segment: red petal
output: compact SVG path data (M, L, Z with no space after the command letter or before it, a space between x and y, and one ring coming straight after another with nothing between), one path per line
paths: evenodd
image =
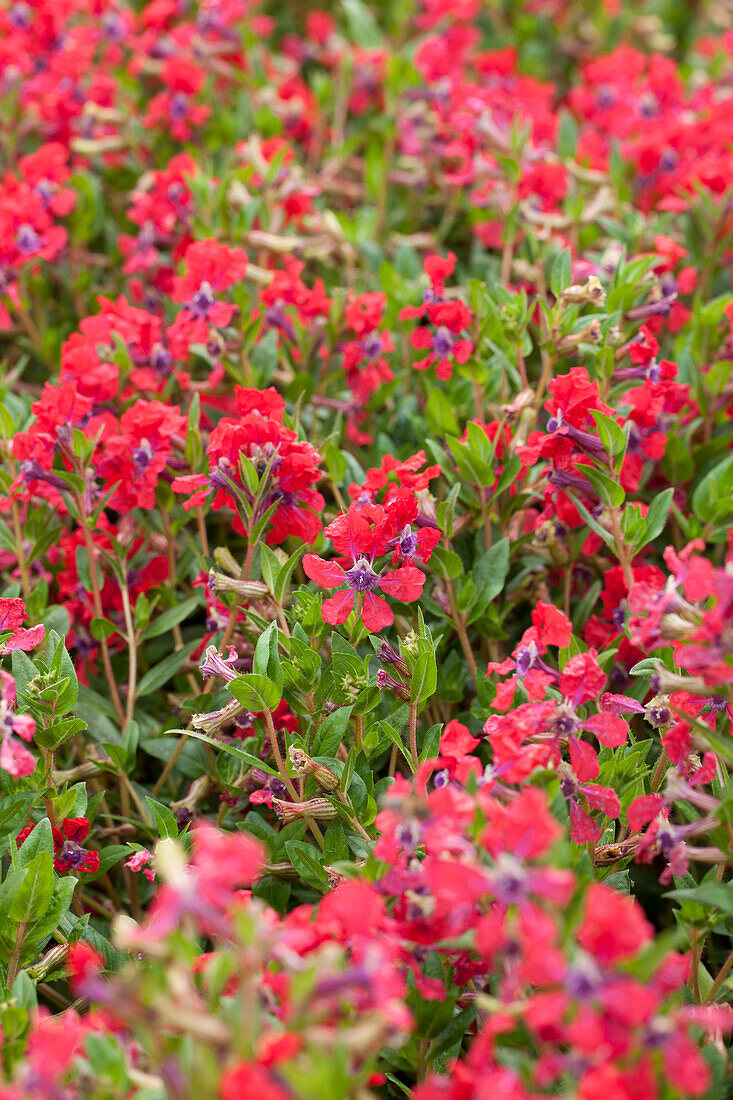
M346 579L344 568L336 562L326 560L312 554L307 554L303 560L303 567L306 575L320 586L328 588L336 587L344 583Z
M601 810L607 817L615 818L619 816L620 806L618 796L616 792L611 788L593 784L582 787L582 790L590 805L595 809Z
M637 797L628 807L627 817L629 828L636 833L645 825L652 821L662 809L665 804L663 796L659 794L650 794Z
M403 602L408 602L419 598L422 592L425 581L425 574L411 563L402 566L379 579L378 584L387 594L396 598Z
M598 776L600 770L596 753L592 746L576 738L570 737L569 747L571 764L576 775L581 782L593 779Z
M605 712L583 720L583 727L594 734L602 745L609 747L618 747L626 742L628 735L629 727L625 720L617 715L609 712Z
M575 843L582 844L594 842L599 838L601 830L593 821L587 813L575 802L571 802L569 807L571 824L570 833L571 838Z
M394 619L393 613L384 599L366 591L362 616L364 624L370 632L376 632L387 626L391 625Z
M353 608L354 602L354 590L346 588L323 602L322 615L324 621L332 625L337 625L346 621Z

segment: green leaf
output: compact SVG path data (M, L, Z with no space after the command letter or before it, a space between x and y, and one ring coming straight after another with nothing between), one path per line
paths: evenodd
M240 676L233 680L228 686L230 692L240 703L244 708L254 712L259 712L276 709L282 697L280 688L263 674L249 673Z
M429 1049L429 1058L433 1062L440 1058L461 1042L477 1014L477 1009L475 1005L471 1005L459 1012L443 1029L435 1038Z
M658 537L662 532L666 523L674 492L674 488L670 487L656 496L650 505L645 520L645 531L642 542L634 546L637 551Z
M293 572L300 561L307 547L303 545L291 555L287 562L281 568L273 592L276 601L281 607L289 588Z
M464 566L462 561L458 554L441 546L437 546L434 550L430 558L430 562L432 567L439 576L446 578L455 579L464 573Z
M412 767L411 758L398 731L388 722L383 720L380 724L385 733L389 736L390 740L397 746L408 765Z
M0 800L0 838L18 832L24 824L33 805L35 799L34 795L6 796Z
M489 604L503 589L509 569L510 551L510 543L508 538L502 538L479 558L473 571L473 577L477 590L477 595L468 623L473 622L483 614Z
M592 484L600 499L607 507L612 508L620 507L625 502L625 493L622 486L607 474L594 466L577 463L577 468Z
M111 621L103 617L93 617L90 624L90 632L93 638L97 640L107 640L118 631L118 627Z
M723 883L724 882L707 881L693 888L682 888L667 892L664 896L682 900L688 899L707 907L714 907L733 916L733 882Z
M334 756L347 729L353 710L353 706L343 706L334 711L323 720L314 741L312 748L313 755Z
M140 698L157 690L165 684L172 678L200 644L200 638L196 638L182 647L181 649L170 654L146 673L137 684L136 696Z
M168 609L149 624L142 635L143 640L154 638L169 632L174 627L189 617L199 606L199 597L190 598L175 606Z
M171 730L166 733L179 733L207 744L217 751L223 752L236 757L250 767L256 767L271 775L277 776L279 773L259 758L233 744L215 740L196 730Z
M549 277L549 283L551 291L556 298L560 298L563 292L571 283L571 251L568 247L557 252L551 263Z
M343 824L338 820L328 825L324 835L324 844L322 857L325 865L330 865L340 860L345 861L349 859L349 850Z
M378 25L371 11L362 0L340 0L347 21L349 37L357 46L368 49L379 48L383 43L382 35Z
M18 850L16 864L26 868L39 852L44 852L53 857L54 851L54 843L51 823L48 818L43 818L32 830Z
M453 404L443 391L434 386L430 392L425 410L425 418L432 431L441 436L451 432L454 436L461 430L455 414Z
M261 544L260 549L260 565L262 578L269 591L273 593L280 571L280 564L274 552L265 544Z
M277 688L281 695L283 681L278 648L278 623L273 620L257 641L253 661L253 673L270 680Z
M578 138L579 134L578 125L573 116L568 112L564 110L560 112L560 124L557 148L561 160L572 160L575 158L578 146Z
M70 908L74 891L77 885L77 880L75 876L66 876L56 880L50 902L43 912L35 919L32 928L27 936L33 942L39 942L51 934L68 912Z
M627 440L622 429L612 418L597 410L591 410L591 414L596 422L601 440L608 453L614 457L624 454L627 446Z
M696 487L692 496L692 509L696 517L703 523L719 522L733 514L733 455L729 455L705 475Z
M610 549L615 550L615 544L612 534L604 529L591 514L578 498L572 492L567 492L566 494L590 528L598 534Z
M320 891L328 889L329 883L327 874L323 867L321 857L313 846L303 841L292 840L286 841L285 846L289 859L304 882Z
M52 896L54 887L53 854L40 849L26 867L26 873L9 907L8 914L13 921L29 923L38 919L46 912Z
M419 654L414 665L410 687L410 700L413 705L419 706L425 703L435 692L437 688L437 664L434 651L431 646Z
M146 796L146 801L155 821L157 828L159 837L164 838L168 837L177 838L179 834L178 824L175 817L170 809L166 806L149 796Z

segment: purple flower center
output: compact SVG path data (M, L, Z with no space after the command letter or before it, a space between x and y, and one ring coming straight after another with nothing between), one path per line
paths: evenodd
M512 905L520 903L526 896L527 875L524 867L515 857L507 853L503 853L497 858L495 871L492 875L492 887L497 900L506 905Z
M517 652L516 659L516 673L519 678L523 678L530 670L534 665L537 654L536 647L533 642L530 646L520 646Z
M189 97L181 93L176 93L171 97L169 109L170 117L173 122L183 121L187 116L189 109Z
M346 576L349 587L359 592L365 592L371 590L376 587L378 580L378 575L373 569L369 560L365 557L359 557L351 570L347 571Z
M449 331L445 326L441 326L435 333L433 341L433 351L438 358L444 358L448 356L453 346L453 340Z
M111 41L120 41L124 35L124 23L118 12L111 11L106 13L102 20L102 27L105 34Z
M68 869L78 869L82 867L88 854L87 850L70 840L66 840L57 858L59 862L63 863Z
M418 542L417 535L411 532L407 527L405 532L400 540L399 545L401 555L406 558L410 558L414 556L417 550Z
M42 244L41 239L33 227L29 223L24 223L19 229L16 235L16 244L19 252L24 255L29 255L38 251Z
M204 281L191 299L190 308L195 317L207 318L209 311L214 303L214 297L211 286L207 281Z
M147 439L143 439L138 447L134 448L132 456L134 465L137 472L142 473L146 470L153 457L153 449L150 443Z
M21 2L13 5L8 14L9 22L17 29L25 29L30 26L32 15L32 11L29 5Z
M172 357L167 348L160 344L156 344L153 348L150 355L150 364L153 370L159 374L167 374L171 367L172 361Z
M597 970L589 959L587 963L577 962L568 970L565 982L565 988L572 998L581 1001L587 1001L595 995L601 985L601 978Z
M377 357L382 352L382 343L381 338L378 333L374 332L363 339L361 343L361 347L368 358L373 359Z

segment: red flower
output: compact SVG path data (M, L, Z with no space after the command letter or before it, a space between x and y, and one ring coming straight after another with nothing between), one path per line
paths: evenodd
M596 958L601 965L608 966L632 956L653 938L653 930L635 898L621 894L603 883L593 883L586 891L583 918L577 933L577 939L581 946Z
M15 597L11 598L3 597L0 601L0 635L11 632L11 636L0 643L0 655L15 650L29 651L39 644L45 636L45 627L41 625L25 629L20 626L27 617L24 599Z
M18 742L17 737L27 742L31 741L35 731L35 721L29 714L15 714L16 698L16 686L12 676L0 669L0 684L2 689L0 697L0 767L14 778L31 775L35 771L36 761L32 754ZM31 631L20 631L20 635L32 633Z
M69 945L67 956L67 968L72 992L77 995L87 978L97 974L104 966L104 961L99 953L88 942L81 940Z
M248 260L244 250L226 247L213 239L192 243L187 249L184 257L185 275L174 277L172 301L183 303L183 308L168 331L168 340L175 356L184 360L192 343L207 344L210 327L223 328L230 323L237 307L221 300L217 295L243 279L246 273Z
M155 506L155 493L160 475L165 468L172 453L172 436L186 436L186 418L181 415L178 407L159 402L140 399L122 414L119 434L112 435L106 440L103 459L99 471L109 484L116 484L112 505L123 513L134 507L150 509Z
M378 572L374 567L375 558L384 557L390 538L395 535L394 525L380 505L366 505L359 511L353 504L348 512L338 517L324 531L339 552L344 555L341 563L335 560L328 561L313 554L305 555L303 562L305 573L321 587L332 588L346 584L346 588L326 600L323 605L323 620L334 625L345 622L354 607L357 592L362 597L362 620L369 631L377 631L393 622L394 616L386 601L374 592L377 588L405 603L420 598L425 579L424 574L412 564L403 565L394 570Z
M227 508L237 513L233 524L235 531L246 534L238 509L238 500L251 500L251 495L242 480L240 470L240 454L249 458L260 475L269 470L268 490L260 508L263 513L273 504L277 505L266 539L268 544L276 544L293 534L308 543L313 542L322 529L319 514L325 505L322 495L312 488L321 476L319 466L320 456L309 443L298 440L295 432L282 424L283 401L274 390L257 391L237 387L236 403L244 415L239 419L223 417L210 434L207 450L210 474L194 474L175 478L172 484L173 492L194 493L184 504L186 510L201 505L213 491L212 507L216 510Z
M257 1100L291 1100L290 1093L283 1087L276 1083L266 1069L259 1065L244 1062L240 1062L226 1070L220 1079L219 1086L221 1100L242 1100L246 1097L257 1097Z
M54 854L54 868L58 873L74 872L95 874L99 869L99 852L82 847L82 843L89 835L90 823L85 817L70 819L64 819L60 828L53 828ZM17 841L19 848L35 828L35 824L28 825L18 834Z

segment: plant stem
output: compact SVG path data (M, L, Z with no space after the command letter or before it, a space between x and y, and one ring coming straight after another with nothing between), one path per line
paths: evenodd
M196 519L203 557L209 557L209 546L204 514L201 506L197 506L195 510Z
M417 770L419 762L417 743L417 728L418 708L417 704L411 704L409 708L409 717L408 721L409 735L409 742L413 771Z
M97 617L103 618L103 610L94 543L85 518L83 501L81 496L76 496L76 502L89 563L89 569L94 609ZM105 675L113 705L118 716L120 724L124 727L125 719L125 712L122 705L112 667L106 638L102 637L100 641L100 646Z
M709 1001L713 1000L719 991L725 979L733 967L733 949L725 960L718 974L712 984L705 999Z
M48 750L43 752L45 765L44 788L54 787L53 769L54 759L54 751ZM56 827L56 821L52 798L43 797L46 812L52 827Z
M609 509L612 529L617 556L622 568L627 589L629 593L634 583L634 579L627 548L624 542L620 523L618 507Z
M19 922L16 937L16 942L9 959L6 983L11 990L18 974L20 959L23 944L28 925L28 922Z
M458 612L455 597L455 592L451 578L446 578L445 582L450 608L452 622L458 634L462 649L470 670L473 679L475 684L477 677L477 670L476 661L468 637L465 625L462 618Z
M13 501L11 505L11 512L16 550L16 554L21 576L21 585L25 602L29 600L32 591L29 572L23 545L22 529L17 502Z
M129 591L126 583L122 583L120 587L126 628L129 657L128 681L124 732L133 719L135 706L137 673L137 642L129 596Z
M299 803L300 799L295 787L287 773L279 746L271 711L266 708L263 713L273 756L280 776L288 792L295 803ZM323 848L323 835L319 827L310 815L303 816L320 847Z
M657 792L661 786L662 781L666 772L666 768L668 761L666 751L663 747L660 756L656 764L652 777L650 785L650 792Z

